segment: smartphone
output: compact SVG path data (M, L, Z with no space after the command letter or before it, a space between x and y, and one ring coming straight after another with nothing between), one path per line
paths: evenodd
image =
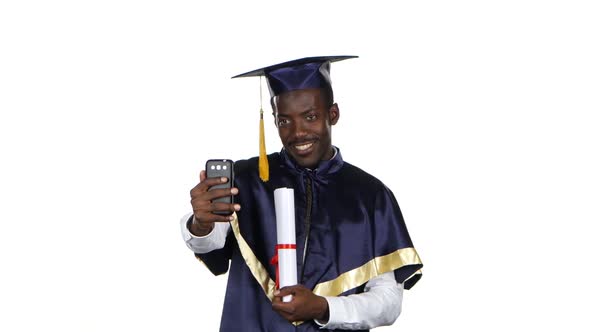
M206 178L220 177L224 177L228 178L228 182L212 186L209 190L214 189L232 188L234 185L234 180L233 161L228 159L211 159L206 162ZM234 203L233 197L234 196L230 195L213 200L212 202ZM213 211L213 213L221 215L230 215L232 212L220 211Z

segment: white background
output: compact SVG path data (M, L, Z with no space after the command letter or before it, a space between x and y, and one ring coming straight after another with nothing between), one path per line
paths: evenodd
M586 1L412 1L398 2L296 1L287 5L274 1L2 1L0 16L0 331L217 331L226 279L213 277L192 256L180 238L178 220L190 207L188 194L207 158L246 158L257 154L258 79L229 80L231 76L259 67L304 56L353 54L361 57L332 65L335 94L342 113L332 135L346 160L377 176L395 192L424 265L424 279L405 295L403 313L395 325L376 331L408 331L587 330L588 267L587 262L590 189L589 123L585 115L590 109L590 12ZM266 121L268 152L279 151L280 142L270 121Z

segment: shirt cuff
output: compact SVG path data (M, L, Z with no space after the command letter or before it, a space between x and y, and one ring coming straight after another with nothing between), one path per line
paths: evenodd
M180 227L181 225L181 233L186 245L195 253L202 254L218 249L223 248L225 244L226 237L230 228L230 224L225 222L221 223L215 223L211 232L204 236L197 236L191 233L188 227L188 222L192 221L193 215L191 214L186 214L181 220Z
M335 325L343 322L346 315L346 309L343 303L341 298L337 297L324 297L328 304L329 318L328 322L323 323L317 320L313 321L322 329L330 329Z

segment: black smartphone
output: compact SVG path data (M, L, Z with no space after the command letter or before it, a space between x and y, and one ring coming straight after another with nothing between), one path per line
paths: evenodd
M211 159L206 162L206 178L220 177L224 177L229 178L227 182L210 187L209 190L213 189L226 188L233 188L234 182L233 161L228 159ZM213 200L213 202L234 203L233 196L230 195ZM213 211L213 213L221 215L230 215L232 212L218 211Z

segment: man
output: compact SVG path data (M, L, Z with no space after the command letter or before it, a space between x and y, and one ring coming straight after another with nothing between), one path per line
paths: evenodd
M208 190L211 186L226 182L225 178L206 178L202 170L199 184L190 191L193 214L182 219L181 226L185 242L215 275L226 272L231 261L220 331L263 331L274 332L291 331L348 330L365 331L374 327L392 324L400 313L403 288L409 289L419 280L422 264L412 244L396 201L390 190L376 178L343 161L341 151L331 144L331 129L339 120L339 107L334 102L329 74L330 63L352 57L315 57L296 60L242 74L237 77L264 75L269 85L275 123L283 145L282 151L268 156L269 178L265 180L264 161L259 169L259 157L235 162L235 188ZM277 267L270 263L275 253L276 231L273 190L282 187L294 188L295 200L298 285L275 290L274 274ZM211 203L215 198L234 195L236 203ZM217 215L211 211L226 211L230 216ZM287 295L292 295L291 303L280 300Z

